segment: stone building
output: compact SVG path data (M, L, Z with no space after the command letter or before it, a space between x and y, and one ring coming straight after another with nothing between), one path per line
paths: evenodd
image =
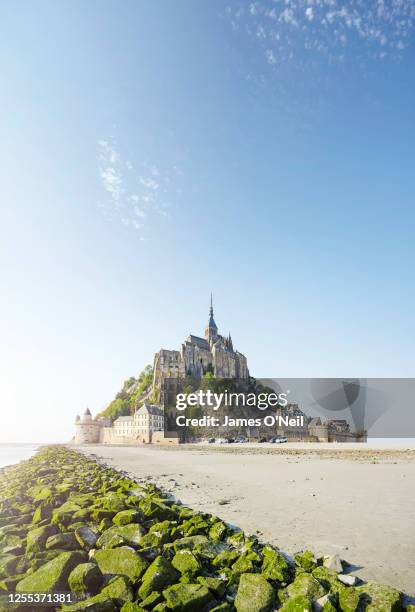
M106 427L111 427L112 422L111 419L102 418L94 420L88 407L85 411L81 418L78 414L75 421L75 444L96 443L100 442L102 430Z
M144 405L136 411L134 415L128 416L120 416L114 421L113 430L115 437L127 437L143 443L151 443L154 432L164 430L164 411L158 406L144 403Z
M151 443L155 437L158 443L164 443L164 411L158 406L145 403L132 416L120 416L112 423L112 419L104 418L94 420L88 407L82 417L77 416L75 423L75 432L74 443L79 444L104 443Z
M154 357L154 370L153 389L162 389L165 381L182 379L188 374L200 379L206 372L211 372L215 377L248 380L249 374L246 356L234 349L232 339L230 334L226 337L219 334L214 318L213 306L211 298L208 323L205 329L204 338L190 334L182 344L179 350L173 350L161 349Z
M367 442L367 432L352 432L349 423L344 419L327 419L323 422L320 417L310 419L308 426L309 434L311 438L320 442Z

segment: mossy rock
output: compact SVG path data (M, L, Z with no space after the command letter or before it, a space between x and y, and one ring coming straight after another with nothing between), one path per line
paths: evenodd
M311 551L307 550L305 551L294 555L294 559L297 565L298 565L308 572L310 572L317 567L317 561L314 555Z
M168 609L178 612L194 612L214 602L214 597L206 587L202 585L189 583L191 584L176 584L163 591L163 595L167 603Z
M151 526L149 530L149 533L161 533L168 534L171 532L172 528L176 526L178 524L174 521L165 520L156 523Z
M82 509L89 509L91 505L95 502L95 495L88 493L80 494L76 494L72 493L69 498L68 503L76 504Z
M158 604L153 608L153 612L164 612L168 611L168 609L167 602L164 601Z
M242 574L256 571L254 563L249 557L249 555L243 554L232 564L232 572L237 575L241 575Z
M126 525L131 523L135 523L142 519L142 513L132 509L124 510L119 512L114 516L112 520L114 524L119 525Z
M47 500L52 497L53 494L51 489L50 488L45 486L39 485L40 486L36 486L31 489L31 496L33 499L34 503L41 502Z
M168 560L161 556L159 556L148 567L142 577L142 583L138 593L141 599L145 599L154 591L161 591L168 586L177 582L180 576L180 575Z
M175 540L173 546L175 551L183 549L189 549L191 550L202 544L208 543L208 538L204 535L195 535L193 536L188 536L181 538Z
M45 549L50 550L57 549L70 551L71 550L76 550L80 548L77 539L73 533L59 533L49 537L45 544Z
M53 524L58 524L67 525L72 519L72 515L76 512L82 508L79 505L71 501L67 501L59 507L53 510L51 522Z
M369 582L359 586L354 590L361 595L361 602L365 607L365 612L396 612L402 610L401 595L399 591L391 587L373 582Z
M231 566L235 561L239 558L240 554L237 550L233 549L232 550L224 549L213 559L212 564L213 566L218 568Z
M325 589L329 590L334 593L336 593L341 589L345 586L339 581L337 577L337 573L333 570L331 570L322 566L318 566L312 571L312 575L320 582Z
M228 545L237 550L241 553L245 548L245 534L240 530L233 532L230 536L227 537L226 542Z
M169 534L157 532L149 532L142 537L140 541L140 547L145 548L159 547L169 542Z
M63 591L68 590L68 578L73 569L79 564L86 560L86 554L75 550L74 552L65 552L61 553L55 558L43 565L32 574L20 581L16 586L16 592L44 592Z
M74 521L85 521L89 520L91 514L91 510L88 508L82 508L74 513L73 512L72 519Z
M306 573L302 573L288 586L286 590L288 598L293 598L301 596L311 599L317 599L325 595L327 590L321 585L319 581L310 574Z
M138 602L127 602L121 607L120 612L145 612L144 608L142 608Z
M224 594L226 589L226 581L220 578L212 577L200 576L195 580L200 584L205 586L213 593L217 596L221 598Z
M290 572L290 566L286 558L278 551L269 547L264 547L263 551L263 561L261 571L263 575L266 579L283 583L289 580Z
M115 549L106 549L96 550L93 557L103 574L115 574L127 576L134 585L142 575L148 566L148 562L137 553L129 548L117 548Z
M139 506L143 513L148 519L153 518L157 519L158 521L171 520L175 520L177 517L177 513L164 503L161 501L156 501L150 498L145 498L140 501Z
M28 572L32 573L47 562L51 561L60 555L62 551L56 550L51 550L47 551L44 551L31 555L29 561L30 569Z
M114 548L120 545L125 544L136 546L140 544L141 540L145 533L144 528L138 524L126 524L128 525L118 526L114 525L102 533L96 542L96 546L99 548Z
M339 609L343 612L360 612L361 606L361 593L358 592L356 588L344 586L338 590L338 605Z
M98 498L97 502L105 509L115 513L115 514L120 512L126 509L125 502L121 495L115 492L109 492L102 498Z
M103 508L96 508L91 511L91 518L94 522L98 523L105 519L108 519L110 525L111 523L112 525L112 520L116 513L116 512L111 511Z
M75 529L74 534L77 541L80 547L86 550L89 550L94 547L98 539L99 535L96 529L86 525L82 525Z
M196 545L193 549L197 554L200 558L205 559L209 561L213 561L224 549L226 545L220 541L206 540Z
M25 552L25 546L21 545L22 546L8 546L3 549L3 554L15 556L19 556L24 554Z
M8 548L13 548L22 544L22 539L18 536L13 535L9 535L7 536L3 536L2 541L0 545L0 550L2 554L10 554L10 551L5 550Z
M95 596L67 606L63 606L62 610L66 612L118 612L120 608L118 601L109 597L104 595L99 594Z
M47 519L49 520L50 519L52 515L53 507L50 503L43 503L45 504L40 504L36 509L33 514L32 523L35 524L39 523Z
M312 602L307 597L303 596L299 596L297 597L291 598L286 601L280 609L279 607L279 612L312 612L313 608Z
M234 604L237 612L268 612L274 609L275 597L275 591L263 576L256 574L247 573L242 575L240 578L238 589Z
M68 583L71 591L75 593L89 596L97 594L103 582L103 576L96 563L81 563L73 569L68 578Z
M190 536L194 535L207 534L210 528L209 524L201 515L197 515L183 522L182 529L185 535Z
M133 601L134 595L131 583L129 579L125 576L117 576L110 580L107 584L101 591L101 595L104 595L122 602L129 601Z
M5 578L14 575L18 573L24 573L27 569L29 567L29 563L27 559L24 555L20 555L16 556L12 555L2 555L0 562L0 575Z
M148 533L144 535L140 543L141 547L151 547L160 546L166 543L171 539L172 535L172 530L176 528L176 523L166 520L164 521L158 522L151 526Z
M217 522L213 524L209 531L209 537L214 540L217 541L221 541L225 539L229 532L229 529L223 521L217 521Z
M194 576L198 574L202 570L202 566L192 551L188 550L179 550L174 556L171 563L174 568L178 570L181 574L185 574L189 576Z
M145 610L149 609L153 609L155 606L163 601L163 596L158 591L154 591L140 603L141 607L145 609Z
M2 590L8 592L14 592L17 584L19 582L27 575L26 573L22 573L17 575L8 577L2 580L0 580L0 591Z
M56 525L46 525L31 530L27 533L26 544L26 552L28 553L37 552L43 550L47 540L50 536L60 533Z
M322 605L322 612L337 612L338 608L337 603L337 596L333 597L329 595ZM318 599L318 603L325 599L324 597L319 600Z

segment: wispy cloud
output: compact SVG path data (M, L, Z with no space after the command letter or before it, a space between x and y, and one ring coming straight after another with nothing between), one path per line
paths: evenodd
M114 138L106 138L98 141L98 165L100 181L107 197L99 205L108 219L118 219L125 225L142 231L152 214L159 214L166 216L175 196L181 192L177 182L182 173L174 164L168 169L162 169L154 163L140 162L136 165L130 159L124 160Z
M409 45L413 32L415 21L415 0L261 0L248 4L241 2L227 7L226 11L234 29L238 29L257 39L263 45L265 58L268 63L273 65L282 64L301 57L304 62L312 54L324 54L331 59L344 60L349 50L353 49L354 54L364 53L373 58L383 59L388 56L398 57Z

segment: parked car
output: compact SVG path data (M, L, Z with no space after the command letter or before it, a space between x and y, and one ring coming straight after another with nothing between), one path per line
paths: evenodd
M282 437L276 436L271 439L272 444L273 443L280 444L282 443L286 443L287 442L287 438L286 437Z
M216 442L215 438L210 438L208 441L209 444L212 444Z
M235 439L235 443L247 443L248 441L248 439L247 438L243 436L240 436Z

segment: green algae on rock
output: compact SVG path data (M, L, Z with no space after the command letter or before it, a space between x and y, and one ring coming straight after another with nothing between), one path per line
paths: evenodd
M365 584L357 587L355 589L361 596L365 612L394 612L401 609L401 596L398 590L391 587L372 582L369 582Z
M214 601L214 597L206 587L200 584L190 584L176 584L163 591L163 595L165 598L167 603L168 609L178 612L191 612L202 609L208 604L212 603Z
M145 599L154 591L161 591L166 588L166 587L175 583L179 580L180 574L165 557L158 556L147 569L142 577L142 583L138 593L141 598Z
M16 592L37 592L44 593L68 590L68 577L72 570L78 565L86 560L85 552L64 552L60 554L54 559L43 565L32 574L28 575L16 584Z
M78 565L73 569L68 578L68 582L71 592L82 595L96 595L103 581L103 576L98 566L94 563L89 562L87 563L82 563Z
M262 575L249 573L241 575L237 594L235 600L235 607L238 612L269 612L273 609L275 601L275 591L267 580Z
M129 548L120 547L122 548L96 550L93 559L97 564L103 574L120 575L126 576L130 579L132 583L136 583L148 566L148 562L136 552Z

